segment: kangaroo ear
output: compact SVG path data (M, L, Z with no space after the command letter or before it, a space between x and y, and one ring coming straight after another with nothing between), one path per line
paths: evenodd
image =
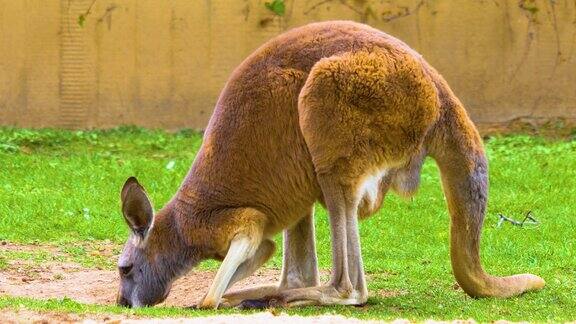
M152 222L153 216L153 207L143 187L140 185L135 177L128 178L123 187L121 192L122 210L123 215L128 225L134 233L144 237Z

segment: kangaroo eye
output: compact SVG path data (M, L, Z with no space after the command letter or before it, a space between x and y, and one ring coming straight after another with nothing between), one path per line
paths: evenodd
M120 266L119 269L120 274L124 276L128 275L131 271L133 267L133 265L128 265L126 266Z

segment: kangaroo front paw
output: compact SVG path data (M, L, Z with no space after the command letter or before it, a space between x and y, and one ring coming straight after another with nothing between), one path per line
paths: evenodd
M212 299L204 299L202 302L195 306L196 309L217 309L219 306L219 302L216 301Z

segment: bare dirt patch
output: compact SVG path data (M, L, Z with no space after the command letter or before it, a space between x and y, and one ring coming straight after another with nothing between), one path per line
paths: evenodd
M48 245L30 244L17 244L5 241L1 241L0 244L0 250L3 251L8 251L25 252L36 251L40 249L52 252L57 252L57 248L53 246Z
M1 318L0 322L5 323L75 323L85 321L88 317L81 315L64 313L50 312L37 312L23 309L21 310L2 310ZM120 317L112 318L110 316L100 315L90 315L91 320L102 322L120 320Z
M22 259L17 256L7 261L6 265L0 272L0 295L7 295L40 299L62 298L66 297L82 303L111 305L115 303L116 294L119 284L119 277L116 271L111 269L102 269L85 267L77 263L73 262L66 250L54 246L44 245L23 245L6 242L1 242L0 251L6 255L12 255L16 253L26 253L26 258ZM163 305L183 307L195 305L206 293L215 273L210 271L193 271L174 283L172 291ZM235 289L261 284L267 284L277 282L280 270L270 269L262 269L252 276L235 285ZM91 250L86 250L86 254L91 255L95 253L101 257L103 253L107 258L116 259L117 249L111 245L101 244ZM52 259L46 259L45 254L58 257L60 261ZM35 259L35 255L43 256L40 260Z
M37 245L20 245L7 243L0 245L0 252L10 257L4 267L0 271L0 295L6 295L39 299L67 298L86 304L114 305L120 278L115 270L84 266L74 262L65 248ZM154 319L157 323L263 323L267 324L288 322L297 323L366 323L362 321L333 315L325 315L312 317L292 316L274 311L252 314L221 315L197 318L186 318ZM54 312L38 312L25 309L11 310L1 310L0 322L15 323L29 322L48 323L71 323L89 321L116 323L123 322L150 321L134 315L88 314L77 314ZM194 271L175 282L168 298L161 306L186 307L197 304L205 294L215 274L213 271ZM236 284L233 289L239 289L257 285L274 283L278 281L280 270L274 269L262 269L250 277ZM91 249L85 253L105 253L108 258L116 258L116 250L112 245L103 248ZM15 253L26 252L22 259ZM45 258L47 253L58 258ZM326 277L329 273L323 272L321 276Z
M22 272L0 272L0 294L23 297L29 297L39 299L62 298L66 297L82 303L93 304L102 304L109 305L114 304L119 283L118 274L114 271L84 269L67 265L44 265L41 270L33 269ZM193 271L173 284L172 292L162 305L184 307L191 306L197 303L206 293L215 273L208 271ZM241 288L260 284L277 282L279 270L261 270L261 271L237 284L234 288Z
M42 299L66 297L83 303L94 304L113 304L115 300L115 293L118 287L118 276L115 271L99 270L89 270L76 267L71 271L65 266L52 265L44 267L40 277L29 280L21 280L30 277L26 274L0 272L0 295L4 294ZM309 317L289 315L282 313L265 312L253 314L238 314L191 318L145 319L132 315L84 314L77 314L53 312L38 312L22 309L20 310L2 310L0 322L15 323L29 322L42 323L73 323L90 321L113 323L138 323L142 322L167 323L258 323L266 324L290 322L294 324L307 323L381 323L378 321L366 321L335 315L325 315ZM168 306L185 307L196 304L204 296L215 273L210 271L196 271L189 274L176 282L168 298L162 305ZM260 271L235 285L235 289L261 284L276 283L280 270L267 270ZM408 321L395 321L400 324Z

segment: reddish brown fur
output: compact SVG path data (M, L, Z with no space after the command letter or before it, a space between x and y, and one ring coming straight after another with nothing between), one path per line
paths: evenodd
M222 92L204 136L204 142L191 169L175 197L156 217L149 254L168 253L169 236L181 237L186 246L195 247L203 258L223 258L236 234L243 233L258 242L294 225L308 214L315 201L324 201L319 178L328 178L338 183L351 200L359 199L359 216L367 216L378 209L388 188L409 196L416 191L422 161L427 153L439 162L452 219L452 257L455 275L466 292L474 296L507 296L543 286L543 280L530 277L519 279L489 277L481 268L478 257L479 235L484 211L486 190L484 154L480 137L461 104L441 76L414 51L397 39L365 25L351 22L325 22L308 25L288 32L264 44L234 71ZM383 168L390 172L380 182L375 206L356 194L366 176Z
M235 70L222 93L205 134L204 143L190 172L177 195L178 202L194 207L196 213L205 203L212 208L251 206L260 210L269 217L265 235L273 234L296 223L315 202L323 197L315 176L332 168L345 170L342 175L354 180L369 168L385 163L391 167L403 164L420 148L426 132L438 117L439 113L436 91L429 77L425 75L420 57L402 42L364 25L346 22L334 22L309 25L285 34L264 45ZM322 83L323 73L332 73L331 68L341 69L341 78L347 78L356 73L357 88L345 89L348 97L339 99L358 103L358 109L349 114L345 111L334 111L327 100L338 100L317 87L330 86ZM320 100L328 108L327 112L311 115L304 111L298 112L298 97L305 101ZM371 97L372 87L387 87L389 96L382 98ZM388 147L387 151L380 152L367 161L365 155L374 147ZM306 133L309 126L311 136L322 136L310 140L321 144L307 146L302 132ZM347 124L335 127L329 122L339 113ZM313 66L312 74L320 82L303 87ZM378 106L391 107L374 118L368 118ZM350 142L354 138L371 133L370 142ZM380 70L380 59L389 59L390 71ZM333 162L343 157L355 160L342 165ZM350 63L345 61L351 50L356 54ZM405 96L408 89L417 91L414 96ZM198 235L192 235L191 242L202 238ZM392 108L398 106L406 107L407 111ZM357 132L342 136L341 131ZM351 81L343 79L334 82L346 83ZM326 154L318 150L330 150Z

